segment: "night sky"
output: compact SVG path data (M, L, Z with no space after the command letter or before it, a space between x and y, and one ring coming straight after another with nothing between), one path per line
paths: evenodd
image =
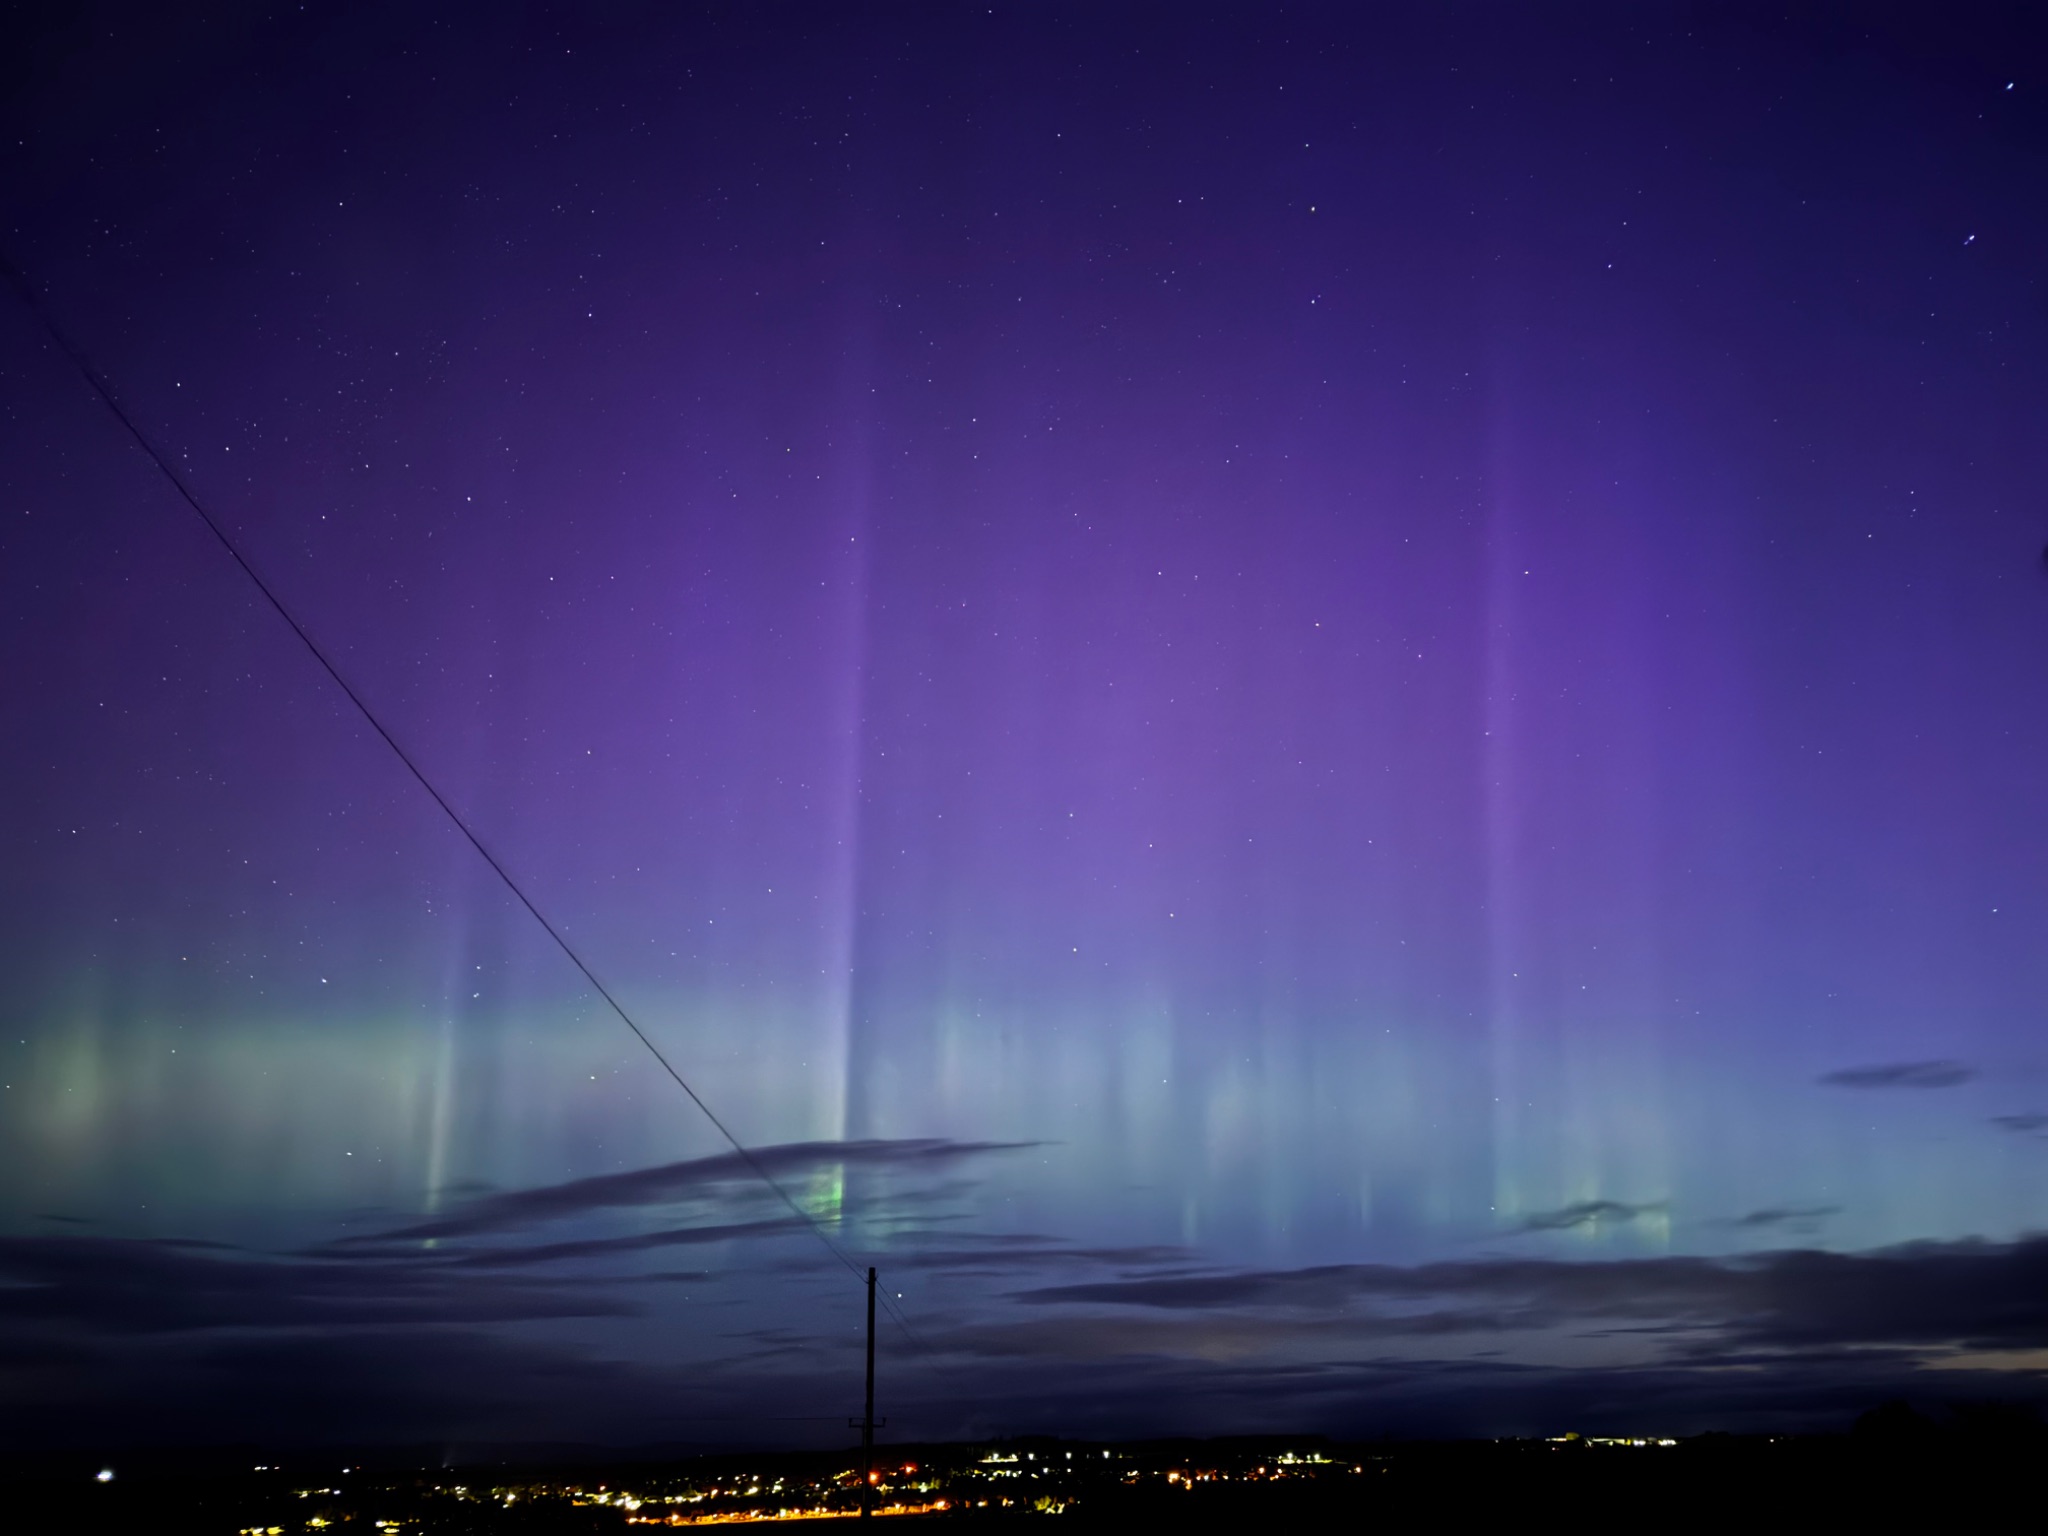
M2031 1397L2048 1347L2048 197L2048 61L2023 8L1040 5L29 7L0 56L0 247L391 730L711 1106L908 1321L881 1334L886 1433L1562 1432L1842 1425L1877 1401ZM408 775L11 292L0 327L0 1418L11 1443L838 1443L859 1403L859 1283L744 1165Z

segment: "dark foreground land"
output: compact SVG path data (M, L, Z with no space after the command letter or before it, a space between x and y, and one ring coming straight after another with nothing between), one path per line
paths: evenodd
M1108 1445L1039 1440L878 1450L876 1514L890 1529L1036 1526L1060 1530L1202 1530L1276 1532L1463 1525L1480 1520L1637 1529L1946 1528L2041 1518L2048 1438L2029 1425L2006 1433L1861 1433L1845 1436L1518 1440L1421 1444L1254 1440ZM140 1462L104 1481L92 1466L16 1463L0 1485L0 1530L39 1532L203 1533L218 1536L436 1536L440 1533L647 1533L714 1525L840 1525L859 1517L858 1462L846 1453L735 1456L603 1464L407 1466L396 1456L205 1470L173 1459Z

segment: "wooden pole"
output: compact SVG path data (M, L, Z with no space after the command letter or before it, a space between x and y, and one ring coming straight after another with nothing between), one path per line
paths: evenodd
M866 1374L864 1414L862 1424L862 1494L861 1517L865 1519L871 1516L874 1490L873 1467L875 1333L875 1315L877 1272L873 1266L867 1273L866 1327Z

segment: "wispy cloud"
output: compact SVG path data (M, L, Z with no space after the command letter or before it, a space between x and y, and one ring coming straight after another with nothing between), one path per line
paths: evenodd
M775 1219L675 1228L618 1237L574 1240L453 1252L445 1261L448 1267L495 1269L535 1265L552 1262L621 1256L669 1248L784 1235L805 1230L807 1224L793 1217Z
M1773 1207L1756 1210L1726 1221L1724 1225L1741 1229L1758 1230L1781 1228L1792 1228L1805 1231L1814 1229L1827 1218L1840 1213L1841 1207L1834 1205L1817 1205L1802 1207Z
M1991 1123L2005 1130L2019 1134L2029 1134L2048 1130L2048 1113L2031 1112L2000 1115L1991 1117Z
M1526 1232L1557 1231L1605 1224L1630 1222L1647 1215L1663 1214L1668 1208L1666 1201L1632 1204L1605 1199L1572 1203L1559 1209L1531 1214L1521 1223L1520 1229Z
M1939 1089L1957 1086L1977 1076L1975 1068L1950 1058L1877 1064L1842 1069L1822 1075L1818 1080L1823 1085L1856 1089Z
M472 1201L449 1215L384 1232L342 1239L341 1244L426 1240L506 1232L607 1209L624 1209L671 1204L743 1186L751 1199L764 1190L758 1175L793 1178L838 1167L905 1172L933 1171L971 1158L1037 1147L1037 1142L970 1142L923 1138L777 1144L751 1150L751 1160L732 1153L485 1196Z

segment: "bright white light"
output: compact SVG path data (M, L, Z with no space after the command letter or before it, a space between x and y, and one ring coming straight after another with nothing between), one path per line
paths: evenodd
M114 1473L112 1469L101 1469L96 1475L96 1481L103 1483L110 1483L114 1478Z

